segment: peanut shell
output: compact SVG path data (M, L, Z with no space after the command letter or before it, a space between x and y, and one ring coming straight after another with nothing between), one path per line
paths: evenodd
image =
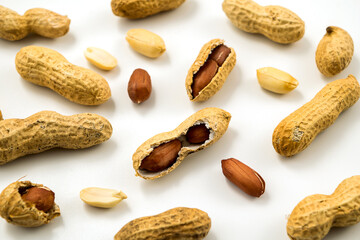
M192 92L192 88L193 80L194 76L205 63L212 51L214 49L218 46L224 44L224 40L218 39L213 39L204 45L201 49L196 59L190 68L187 75L185 82L185 86L189 99L194 102L199 101L205 101L212 97L215 93L221 89L227 78L230 73L234 67L236 62L236 55L234 49L230 47L231 52L224 62L219 68L217 72L208 85L203 88L195 98L193 97Z
M123 17L131 19L135 19L144 18L164 11L168 11L176 8L186 1L184 0L111 0L111 6L113 13L117 16Z
M109 139L112 134L112 126L108 120L98 115L90 113L86 113L69 116L64 116L58 113L51 111L42 111L24 119L7 119L0 121L0 165L5 164L22 156L38 153L54 148L80 149L90 147L101 143Z
M141 240L145 239L150 240L198 240L205 238L210 230L211 226L211 220L206 212L193 208L178 207L166 211L157 215L138 218L131 221L122 227L118 233L114 237L115 240Z
M71 64L61 54L54 50L48 48L35 46L28 46L22 48L17 54L15 59L16 69L21 76L24 79L35 84L49 88L73 102L85 105L98 105L107 101L111 96L111 90L106 80L99 74L91 70Z
M360 96L360 87L358 82L353 75L349 75L346 79L340 79L329 83L317 93L313 99L292 113L280 122L273 132L272 141L274 149L280 154L288 157L296 154L304 150L315 139L318 134L333 124L340 114L342 112L356 103Z
M204 149L219 140L226 131L231 118L231 114L219 108L205 108L195 113L182 122L178 127L171 131L158 134L152 137L139 146L133 155L133 166L136 172L136 176L139 176L145 179L152 179L159 178L173 171L184 159L187 155ZM179 139L182 143L182 146L178 154L178 156L174 164L168 168L162 171L154 173L144 171L139 169L142 160L152 152L154 148L162 144L175 139ZM201 144L191 144L186 142L186 138L185 136L189 128L199 124L205 124L210 131L210 135L208 140Z
M317 48L315 57L317 66L320 72L324 75L328 77L334 76L339 73L347 67L350 63L352 59L354 52L354 44L352 39L348 32L338 27L330 26L326 28L326 33L319 43Z
M1 192L0 197L0 215L8 222L17 225L25 227L37 227L48 223L54 218L60 216L60 210L58 205L54 204L54 206L47 212L42 211L37 209L34 204L32 204L23 200L19 191L19 190L28 188L33 187L43 187L43 185L31 183L30 181L16 181L8 186Z

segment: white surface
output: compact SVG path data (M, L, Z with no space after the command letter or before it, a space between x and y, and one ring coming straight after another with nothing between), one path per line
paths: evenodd
M56 193L56 202L60 206L62 215L49 224L35 229L26 229L0 221L0 239L56 240L65 239L111 239L120 228L129 221L139 217L156 214L177 206L196 207L206 211L212 219L212 227L206 239L214 240L250 239L255 240L272 239L283 240L288 239L286 232L286 217L300 200L311 194L318 193L330 194L343 179L359 174L360 164L358 157L360 153L357 135L360 131L360 102L339 117L335 124L323 133L303 152L289 159L279 156L272 147L272 131L281 120L309 100L328 82L352 74L360 79L359 60L359 45L360 1L322 0L313 1L259 0L262 5L276 4L286 7L297 13L306 23L305 37L296 43L284 46L274 43L262 36L245 33L234 27L221 9L222 0L188 0L176 10L141 20L132 21L119 18L112 14L109 1L64 0L60 1L32 0L0 1L0 4L22 13L33 7L43 7L68 16L71 20L70 31L66 36L53 40L32 35L18 42L0 41L0 105L4 118L24 118L43 110L53 110L66 115L87 112L93 112L107 117L113 125L114 131L110 140L98 146L78 151L58 149L19 159L0 167L0 190L23 176L28 180L46 185ZM158 180L146 181L134 175L131 158L133 153L140 144L157 133L171 130L196 111L206 107L219 107L231 112L232 118L228 131L217 143L207 149L191 155L172 173ZM112 90L112 98L105 104L95 107L87 107L73 103L50 90L29 83L21 78L15 70L14 59L20 48L31 44L48 47L59 51L72 63L89 68L103 75L108 81ZM221 38L237 52L237 63L221 90L207 102L193 103L188 100L184 85L186 74L202 46L212 38ZM317 69L314 58L317 45L329 25L340 26L349 32L353 38L355 46L355 54L349 67L333 78L324 78ZM266 191L259 199L250 197L225 179L222 173L220 160L234 156L260 173L266 182ZM126 31L132 28L145 28L158 34L164 39L167 49L164 55L156 59L149 59L138 54L129 47L125 39ZM300 82L298 88L289 94L280 96L261 89L256 80L256 68L272 66L290 73ZM115 208L107 210L94 208L86 205L79 198L80 189L93 186L120 189L129 196ZM132 71L139 67L147 70L152 77L153 91L149 100L140 105L133 104L127 94L127 84ZM118 58L119 66L110 72L100 71L86 61L83 51L90 46L103 48ZM360 225L332 230L326 239L356 240L360 233Z

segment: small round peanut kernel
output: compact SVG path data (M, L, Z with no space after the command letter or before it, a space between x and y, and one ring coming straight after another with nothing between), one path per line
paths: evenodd
M24 201L29 202L35 204L36 208L41 211L48 212L54 205L55 194L49 189L47 189L39 187L30 187L32 188L27 189L25 193L21 196Z

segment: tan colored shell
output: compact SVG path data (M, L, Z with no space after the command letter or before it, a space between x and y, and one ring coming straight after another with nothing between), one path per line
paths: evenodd
M317 194L309 196L299 202L292 212L287 223L287 233L290 238L294 240L319 240L325 237L332 227L346 227L360 222L360 176L358 175L346 179L338 185L333 194L329 195Z
M0 5L0 38L5 39L10 41L14 41L22 39L31 33L35 33L41 36L49 38L57 38L65 35L69 31L70 19L65 16L60 15L52 11L46 9L40 8L36 8L30 9L22 16L16 12L10 9Z
M49 88L73 102L85 105L98 105L107 101L111 96L111 90L106 80L99 74L91 70L71 64L66 59L66 58L56 51L48 48L35 46L28 46L23 48L17 53L15 61L17 71L24 79L35 84Z
M46 212L37 209L34 204L27 202L23 201L19 190L28 188L33 187L43 187L43 185L31 183L30 181L16 181L8 186L1 192L0 197L0 215L8 222L17 225L25 227L37 227L48 223L54 218L60 216L60 210L58 205L54 204L53 208Z
M112 126L108 120L96 114L89 113L85 113L68 116L64 116L58 113L51 111L42 111L24 119L8 119L0 121L0 165L5 164L22 156L38 153L54 148L80 149L90 147L101 143L109 139L112 134Z
M206 212L195 208L176 207L157 215L138 218L131 221L121 228L114 238L116 240L141 240L145 239L150 240L193 240L202 239L206 237L211 227L211 220Z
M205 101L212 97L215 93L221 89L227 78L230 73L234 67L236 62L236 54L233 48L230 48L231 50L230 54L222 65L218 70L216 74L208 85L203 88L194 99L192 93L192 88L194 74L198 72L199 70L205 63L212 51L214 49L218 46L224 44L224 40L218 39L213 39L204 45L201 49L196 59L189 70L185 82L185 86L188 96L191 101Z
M272 141L275 150L280 154L288 157L297 154L306 148L315 138L318 134L333 124L341 112L347 109L357 102L360 96L360 87L358 82L354 76L350 75L345 79L340 79L327 84L326 86L317 93L313 99L298 109L280 122L273 132Z
M111 0L111 7L113 12L116 16L125 17L131 19L136 19L143 18L165 11L171 10L176 8L186 1L184 0Z
M171 131L158 134L152 137L139 146L133 155L133 166L136 172L136 175L146 179L152 179L159 178L173 171L184 159L187 155L201 150L218 141L226 131L231 118L231 114L219 108L205 108L195 113L182 122L178 127ZM142 160L152 152L154 148L162 144L175 139L179 139L183 144L175 163L170 167L162 171L154 173L150 173L139 169ZM184 134L185 136L189 127L203 123L210 129L210 138L202 144L191 144L185 145Z
M317 66L320 72L324 75L328 77L334 76L339 73L347 67L351 62L354 51L354 44L352 39L350 35L344 30L338 27L332 26L328 26L325 32L327 32L319 43L317 48L315 57Z
M286 8L279 6L275 6L271 5L267 6L262 6L251 0L224 0L222 6L223 10L232 23L237 27L245 32L261 34L275 42L283 44L287 44L295 42L299 40L303 37L305 30L305 24L301 18L293 12Z

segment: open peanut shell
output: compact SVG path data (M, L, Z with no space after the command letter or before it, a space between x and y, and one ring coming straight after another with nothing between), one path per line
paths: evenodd
M48 223L54 218L60 216L60 210L58 205L54 204L50 210L46 212L39 210L34 205L29 202L25 202L22 198L21 193L28 189L32 187L42 187L47 188L40 184L35 184L28 181L17 181L7 186L0 194L0 215L8 222L17 225L25 227L37 227Z
M224 40L218 39L213 39L204 45L201 49L196 59L192 65L189 70L185 81L185 85L188 96L191 101L205 101L212 97L215 93L221 89L227 78L229 74L235 66L236 60L236 55L234 49L230 48L231 52L230 53L223 64L218 68L217 72L210 82L200 91L198 95L194 97L192 90L192 85L194 80L194 76L205 63L212 52L215 48L219 46L224 44Z
M190 154L204 149L219 140L226 131L228 127L231 118L231 114L219 108L206 108L197 112L189 117L178 126L178 127L171 131L158 134L144 142L136 151L133 155L133 166L136 172L136 175L146 179L154 179L159 178L169 173L179 166L186 156ZM157 147L162 144L169 142L176 139L181 140L181 148L173 165L159 172L149 172L145 170L141 170L140 167L143 160L145 158ZM200 144L193 144L188 142L185 136L189 128L199 124L205 124L206 128L208 128L210 133L208 140Z

